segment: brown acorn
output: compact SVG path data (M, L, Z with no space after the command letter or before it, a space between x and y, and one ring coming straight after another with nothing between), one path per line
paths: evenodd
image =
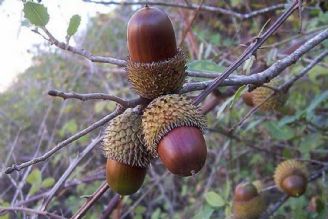
M179 49L177 48L174 30L171 21L165 12L159 9L153 7L145 6L134 14L129 21L127 31L127 43L130 56L128 62L127 68L129 80L132 86L139 95L145 98L152 99L162 95L176 92L181 88L185 78L185 66L186 62L184 53Z
M284 192L290 196L294 197L298 197L302 195L306 190L307 184L307 172L305 167L301 162L294 160L286 160L278 165L275 171L274 176L274 180L277 187L280 191Z
M106 172L106 178L108 183L112 190L122 195L129 195L134 193L142 186L151 157L144 145L143 140L141 124L141 117L138 113L128 110L126 112L118 116L112 120L106 129L103 144L103 148L104 154L107 159Z
M145 142L147 148L153 156L159 156L162 161L169 171L177 175L184 176L189 176L197 173L203 166L205 162L207 154L207 150L205 141L202 132L206 125L205 119L196 106L184 95L166 95L153 100L144 111L142 122Z
M265 199L264 199L263 195L259 193L257 189L253 184L249 183L240 183L235 189L233 199L233 218L236 219L255 219L259 218L264 211L266 207Z
M251 107L254 107L255 105L253 101L253 94L250 92L245 92L242 96L242 98L245 104Z
M135 166L126 165L126 164L115 161L116 160L107 159L106 170L106 179L112 190L122 195L129 195L134 193L138 191L138 189L142 186L147 170L147 168Z

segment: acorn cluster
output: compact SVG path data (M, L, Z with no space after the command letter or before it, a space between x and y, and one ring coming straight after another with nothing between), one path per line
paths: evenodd
M129 82L136 93L150 102L143 110L128 110L110 122L105 132L103 143L104 154L107 159L106 172L106 178L111 189L122 195L134 194L142 186L151 159L159 157L168 170L179 176L190 176L199 172L205 162L207 154L206 144L203 135L203 130L206 125L205 119L198 109L187 96L176 94L183 85L185 78L185 56L181 49L177 48L173 26L166 13L156 8L145 6L134 14L130 19L127 30L128 47L129 53L127 68Z
M232 205L232 209L233 219L257 219L261 217L267 207L266 200L264 194L260 191L262 186L261 183L241 183L236 186L233 196ZM307 185L308 181L308 176L306 168L304 164L299 161L291 159L281 162L276 168L273 176L276 187L282 192L286 194L290 197L298 197L302 195L306 190Z

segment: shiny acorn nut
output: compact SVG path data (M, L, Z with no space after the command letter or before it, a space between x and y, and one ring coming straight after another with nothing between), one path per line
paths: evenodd
M258 196L258 192L256 187L253 184L249 183L244 184L242 183L238 185L237 186L235 189L234 196L234 200L237 201L248 201L257 196Z
M142 121L145 142L147 148L154 157L159 156L165 166L173 173L180 176L190 176L200 171L205 162L207 154L206 144L202 132L206 125L205 119L198 109L185 95L172 95L162 96L154 100L145 108Z
M243 94L242 97L243 100L245 104L251 107L254 107L255 105L253 101L253 94L251 92L247 92Z
M121 163L114 160L108 159L107 158L106 171L106 180L111 189L121 195L130 195L138 191L138 189L142 186L147 170L147 168L132 166Z
M294 160L286 160L278 165L275 171L274 178L274 180L279 190L286 193L288 195L292 197L298 197L302 195L306 190L307 184L307 172L305 167L301 162Z
M236 219L255 219L259 218L264 211L266 207L266 204L264 198L261 194L259 194L257 189L253 184L249 183L242 183L238 185L237 186L234 192L233 201L233 218Z
M105 131L103 142L103 148L104 154L107 159L106 176L107 181L112 190L122 195L129 195L135 192L140 188L145 177L147 167L148 167L151 157L144 145L142 138L141 116L136 112L135 112L130 109L111 120Z
M185 71L186 58L182 50L178 49L176 43L175 35L171 21L165 12L157 8L145 6L145 7L139 10L130 18L127 29L127 41L129 53L129 58L127 64L128 79L134 90L141 96L148 99L153 99L161 95L177 92L182 86L186 76Z
M177 52L177 48L174 30L171 21L165 12L157 8L146 6L139 10L131 17L129 21L127 30L128 48L131 60L135 62L147 63L152 62L156 62L166 60L173 57Z
M165 136L160 141L157 148L160 159L164 163L168 170L174 174L182 176L189 176L198 172L203 166L205 162L207 154L206 144L202 133L200 129L193 127L180 127L172 130Z

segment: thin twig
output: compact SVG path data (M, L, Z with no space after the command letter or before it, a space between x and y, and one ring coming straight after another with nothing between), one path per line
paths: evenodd
M266 8L261 9L253 11L249 13L244 14L223 8L211 6L209 5L202 5L200 8L201 11L204 11L216 13L220 13L222 14L236 17L242 20L249 19L262 14L268 13L273 11L280 10L285 8L285 4L276 4L278 5L273 5ZM157 1L140 1L136 2L124 1L101 1L83 0L86 2L105 5L113 5L113 4L125 6L128 5L155 5L169 7L179 8L191 10L194 10L200 7L198 4L189 3L191 4L185 4L173 3Z
M249 46L239 58L231 65L227 68L221 76L215 79L214 80L198 97L194 99L194 104L197 105L206 98L207 94L208 95L214 90L232 73L245 61L252 55L253 55L262 44L281 26L293 12L298 6L297 2L293 2L293 3L275 22L269 27L267 31L260 36L256 38L254 42L249 45Z
M318 55L315 59L311 60L311 61L302 71L287 82L285 83L283 88L281 89L287 89L291 87L295 82L304 76L316 65L325 58L328 54L328 50L326 50Z
M40 211L33 209L21 207L0 207L0 211L1 213L10 211L14 212L18 211L23 212L30 214L37 215L41 215L49 218L58 219L64 219L66 218L49 212L44 211Z
M95 139L78 155L73 161L72 160L69 166L65 171L60 178L52 188L47 194L46 198L43 202L40 209L41 211L45 210L50 202L54 196L62 186L74 170L76 167L86 155L88 155L95 147L97 145L101 142L102 138L100 137L99 137Z
M124 60L114 58L110 57L98 56L94 55L90 52L82 48L77 48L69 45L56 39L45 27L42 27L42 29L49 38L48 41L52 44L63 50L66 50L72 52L72 53L80 55L88 59L93 62L106 63L108 63L120 66L126 66L126 61Z
M82 101L95 100L108 100L113 101L119 104L123 107L128 108L134 107L138 105L142 104L146 102L146 100L142 98L137 98L129 100L125 100L116 96L110 95L103 93L91 93L83 94L72 92L73 93L59 91L57 90L51 90L47 93L51 96L58 97L60 97L64 99L78 99Z
M108 219L111 214L115 209L118 205L121 200L120 196L119 194L115 194L113 198L112 197L108 204L105 210L102 214L100 218L101 219Z
M71 219L78 219L82 218L85 214L93 205L109 188L107 182L105 182L101 184L101 185L87 200L80 208L72 217Z
M239 127L252 115L266 102L274 96L280 93L280 92L287 91L297 80L301 78L308 73L311 69L328 55L328 51L324 51L307 66L298 74L291 79L286 82L278 88L273 90L275 91L274 92L263 100L260 104L254 107L235 125L229 130L231 132L235 130Z
M269 82L272 79L280 74L281 72L301 58L301 57L319 44L328 39L328 28L316 35L316 36L309 40L288 56L278 61L262 72L246 76L236 76L232 77L230 76L223 81L220 85L221 86L243 85L250 84L261 84ZM180 92L183 93L205 89L215 82L215 80L208 80L210 81L196 82L185 84ZM217 76L219 77L223 77L223 73Z
M178 44L180 48L181 48L185 39L193 24L199 13L201 8L204 3L205 0L201 0L201 1L198 7L194 12L194 14L191 20L187 26L187 27L184 31L181 38L180 43Z
M41 156L20 164L13 164L12 167L8 167L5 171L6 174L9 174L16 170L16 171L20 171L20 170L32 165L46 160L51 156L64 147L69 144L99 127L103 125L123 112L124 110L120 108L119 108L112 113L104 117L100 120L94 123L88 127L79 132L78 132L55 146L49 151L45 153L45 154Z

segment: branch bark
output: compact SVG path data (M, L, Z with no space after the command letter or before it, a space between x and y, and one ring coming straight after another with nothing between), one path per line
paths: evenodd
M140 1L136 2L122 1L101 1L83 0L86 2L105 5L120 5L124 6L131 5L155 5L169 7L180 8L190 10L197 10L198 8L202 11L210 12L215 13L220 13L226 15L233 16L242 20L244 20L252 18L256 16L285 8L285 4L278 4L270 6L269 7L253 11L249 13L244 14L227 9L224 8L207 5L193 4L195 3L186 4L172 3L160 1Z
M59 91L57 90L51 90L47 93L51 96L64 98L64 100L69 99L78 99L82 101L95 100L108 100L113 101L125 108L132 108L138 105L142 104L147 103L147 100L142 98L137 98L129 100L125 100L119 97L102 93L91 93L83 94L72 92L73 93Z
M206 98L207 94L208 95L214 90L232 73L245 61L256 52L259 47L282 25L298 6L298 2L294 1L292 5L269 27L267 31L266 31L261 35L255 38L255 39L238 59L231 65L227 68L221 76L216 78L199 96L194 99L194 104L197 105Z
M297 61L305 54L318 45L324 41L328 39L328 29L321 32L313 38L309 40L288 56L278 61L265 70L259 73L254 74L247 76L236 76L232 77L230 76L223 81L219 86L226 86L241 85L252 84L259 85L268 82L272 79L280 74L284 70L288 67L293 64ZM208 80L210 81L197 82L185 84L182 89L180 93L185 93L193 91L202 90L207 88L216 81L214 80ZM220 78L225 76L221 73L218 77Z

